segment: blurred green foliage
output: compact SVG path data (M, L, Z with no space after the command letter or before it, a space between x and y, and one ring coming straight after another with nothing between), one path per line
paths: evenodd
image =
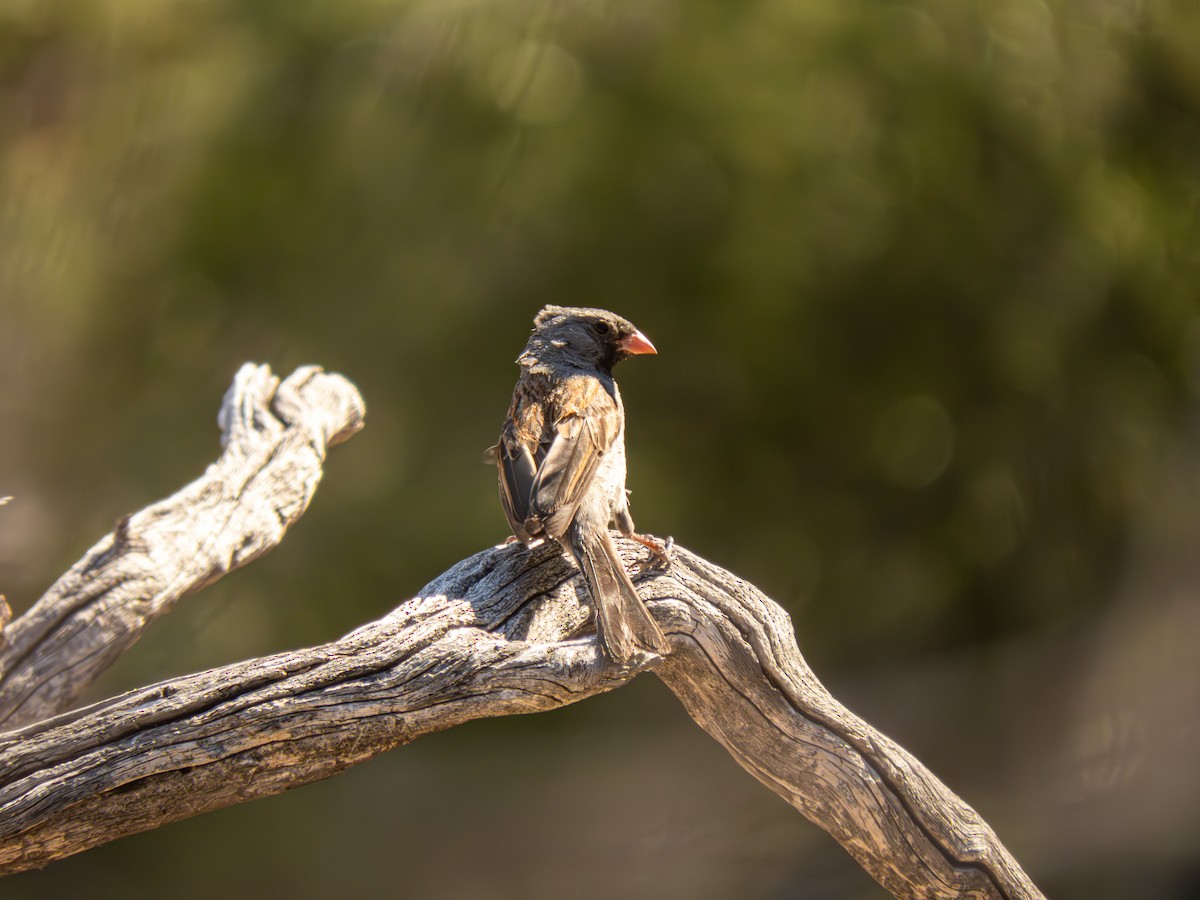
M313 361L354 379L368 400L368 429L333 455L313 509L276 554L214 588L205 608L164 623L112 676L110 689L275 648L325 640L386 609L460 558L505 536L491 472L477 462L502 420L530 317L546 301L610 307L634 320L658 344L660 356L623 365L635 518L760 585L789 610L817 671L1081 628L1103 612L1200 388L1200 6L1167 0L571 0L173 0L11 0L0 10L0 486L18 499L0 512L0 584L20 611L121 514L174 490L217 454L212 414L239 363L266 360L279 372Z

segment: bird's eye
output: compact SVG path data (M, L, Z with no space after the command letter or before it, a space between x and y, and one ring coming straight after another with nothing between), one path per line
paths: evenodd
M609 335L613 330L612 326L608 323L604 321L598 321L594 324L594 328L597 333L601 335Z

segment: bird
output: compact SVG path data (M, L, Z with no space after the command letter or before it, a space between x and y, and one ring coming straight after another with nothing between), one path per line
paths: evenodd
M652 343L629 320L603 309L547 305L537 313L528 343L516 361L521 369L498 443L484 454L497 464L500 500L515 538L530 547L550 537L571 555L581 572L594 607L598 640L607 660L627 668L647 653L665 656L671 647L636 591L609 532L609 525L648 548L658 562L669 565L671 542L636 533L626 491L625 412L612 367L629 356L658 353Z

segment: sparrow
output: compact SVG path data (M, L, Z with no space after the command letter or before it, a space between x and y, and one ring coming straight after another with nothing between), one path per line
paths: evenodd
M521 370L499 441L487 452L497 465L501 504L516 538L531 547L549 536L570 553L582 574L594 607L599 642L607 659L624 667L644 653L667 655L670 646L632 584L608 529L612 523L622 534L643 544L662 562L668 563L670 544L636 533L626 491L625 413L612 368L627 356L657 353L652 343L629 321L606 310L548 305L535 316L533 332L517 361Z

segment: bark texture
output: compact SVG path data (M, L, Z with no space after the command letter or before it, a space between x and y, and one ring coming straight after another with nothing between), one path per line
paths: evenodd
M244 365L237 374L218 412L224 453L201 477L164 500L118 520L115 527L45 593L30 611L6 626L0 622L0 728L10 728L43 718L68 706L78 694L137 640L148 624L171 609L180 598L203 587L273 548L307 507L321 477L326 448L348 438L362 427L365 407L356 388L343 377L314 367L300 368L281 384L267 366Z
M314 781L429 733L476 718L549 710L619 686L642 671L652 671L672 689L695 720L758 779L835 837L869 873L898 898L1036 898L1042 896L982 819L904 750L837 703L803 662L786 613L751 585L679 547L669 568L644 567L643 548L622 539L618 544L640 592L672 645L667 658L647 657L631 670L608 667L597 651L589 606L576 571L556 547L497 546L465 559L385 617L324 646L243 662L152 686L0 734L0 874L25 870L138 831ZM95 649L55 668L47 660L83 641L94 648L120 639L127 646L150 614L273 545L311 497L325 445L359 427L362 406L333 389L325 398L348 415L329 414L315 430L307 417L270 400L271 419L261 428L263 406L250 403L236 421L276 434L297 428L309 435L240 457L260 460L254 466L220 462L178 495L129 519L88 554L38 605L66 604L56 618L37 607L28 614L103 632L86 641L57 639L59 627L20 632L19 673L25 660L41 660L51 678L107 651ZM0 708L28 714L36 696L40 716L64 707L83 680L60 675L74 687L37 693L26 678L0 681ZM150 560L135 604L135 616L96 612L121 589L129 555ZM282 445L307 448L316 470L297 465L279 480L301 482L293 495L272 482L270 459L295 456ZM133 536L151 530L159 506L174 523L172 543L152 557ZM221 507L223 497L256 509L187 516L181 506ZM238 378L259 397L272 393L253 371L244 369ZM284 382L334 377L307 369ZM90 599L70 603L73 589ZM257 494L246 487L266 478Z

